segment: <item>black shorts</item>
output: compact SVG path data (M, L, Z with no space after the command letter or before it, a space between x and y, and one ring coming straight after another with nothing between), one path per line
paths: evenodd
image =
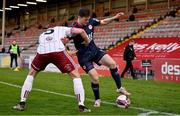
M105 51L104 51L99 48L92 50L87 50L82 52L78 52L77 57L78 55L78 61L80 65L87 74L90 70L94 68L93 63L93 62L100 66L102 64L99 64L99 62L101 59L106 53Z

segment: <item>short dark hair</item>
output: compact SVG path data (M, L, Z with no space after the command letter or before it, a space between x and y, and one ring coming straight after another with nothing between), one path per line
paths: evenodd
M81 8L79 11L79 16L82 17L89 17L90 15L90 10L86 8Z

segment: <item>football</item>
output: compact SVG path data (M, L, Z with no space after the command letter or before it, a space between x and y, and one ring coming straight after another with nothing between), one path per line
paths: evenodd
M13 49L10 49L10 53L13 53Z
M117 97L116 102L117 107L124 108L128 108L130 105L130 99L125 95L121 95Z

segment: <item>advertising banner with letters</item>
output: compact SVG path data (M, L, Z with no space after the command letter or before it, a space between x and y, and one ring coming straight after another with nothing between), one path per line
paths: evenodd
M135 38L135 43L134 47L137 58L137 60L146 60L144 59L152 60L152 68L155 72L155 80L161 81L172 82L180 82L180 38L139 38ZM118 58L122 59L123 54L125 46L130 42L128 40L120 45L109 51L107 52L114 58ZM123 60L122 60L116 63L123 62ZM141 65L136 65L139 66ZM143 67L138 67L141 68Z
M180 59L157 59L155 60L154 61L154 66L153 64L155 71L154 69L155 73L155 80L169 82L180 82Z
M142 38L136 38L134 47L136 55L138 59L147 59L164 58L180 58L180 38ZM128 43L128 41L125 42L113 49L108 52L111 56L115 56L122 57L123 55L124 49L125 47Z
M155 73L155 80L161 81L172 82L180 82L180 38L148 38L140 39L142 38L138 38L134 39L136 43L135 43L134 47L137 58L137 59L133 61L134 68L138 68L140 69L144 68L141 65L141 61L146 59L151 60L152 60L152 67L150 68L154 69ZM121 74L125 66L125 62L122 58L125 46L127 45L129 41L127 41L112 49L107 52L116 62L119 69L119 71ZM110 72L108 68L104 66L99 66L95 64L94 66L97 70L98 74L102 76L111 76ZM46 71L59 72L59 70L54 66L50 64L50 65L47 66ZM85 73L79 65L78 61L76 56L73 56L73 58L78 67L81 74L85 74Z
M152 67L149 67L155 70L155 79L160 81L179 82L180 82L180 75L178 75L180 70L180 38L146 38L142 39L140 38L136 38L134 47L137 58L137 59L133 61L133 64L134 68L138 68L142 69L143 68L141 65L141 61L146 59L151 60L152 60ZM119 71L121 74L125 66L125 62L122 58L125 46L127 45L129 41L124 42L124 43L109 51L108 50L108 54L112 56L112 57L116 62L119 69ZM100 75L106 76L110 76L110 73L108 68L104 66L99 66L95 65L95 67ZM170 70L168 70L167 66L168 64L168 67L170 62ZM79 68L81 73L84 73L84 71L80 68ZM172 66L171 65L175 65L174 69L171 70ZM171 71L169 72L166 75L165 71ZM161 71L161 65L162 67L162 71L164 71L162 74ZM76 58L74 58L77 63L78 63ZM167 64L163 61L168 61ZM172 71L173 72L173 76L171 73ZM156 70L158 66L158 68L160 69Z

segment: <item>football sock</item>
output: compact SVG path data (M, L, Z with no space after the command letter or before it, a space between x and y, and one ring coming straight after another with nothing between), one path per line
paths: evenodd
M84 106L85 95L83 86L81 78L74 78L73 80L74 88L74 92L76 96L78 103L78 105L83 105Z
M26 102L26 100L30 91L31 91L34 77L30 75L28 75L25 81L24 82L24 83L21 90L21 98L20 102Z
M91 86L95 97L95 100L100 99L99 86L99 84L95 84L91 82Z
M117 67L113 69L110 69L111 74L115 82L118 89L122 88L121 87L121 81L119 73Z

